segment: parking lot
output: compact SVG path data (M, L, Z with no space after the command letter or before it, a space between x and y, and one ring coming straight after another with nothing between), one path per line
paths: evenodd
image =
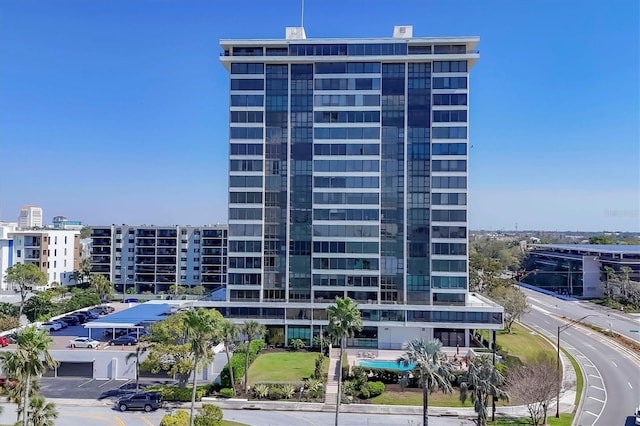
M41 389L41 394L48 398L83 399L92 399L109 401L114 400L126 394L135 392L135 380L100 380L84 378L73 378L69 377L61 378L44 377L40 379ZM173 383L173 381L167 380L141 380L140 385L141 389L152 385Z

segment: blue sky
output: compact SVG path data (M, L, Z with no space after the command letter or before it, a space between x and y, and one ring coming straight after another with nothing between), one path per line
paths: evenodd
M16 220L21 204L42 205L46 221L59 214L91 224L201 224L226 222L227 193L228 75L218 59L220 38L283 38L285 27L300 24L300 0L237 0L233 1L183 0L1 0L0 5L0 206L2 220ZM414 36L479 35L481 57L471 74L470 226L474 229L519 229L640 231L640 42L640 2L633 0L452 1L448 0L305 0L306 37L390 37L394 25L414 25Z

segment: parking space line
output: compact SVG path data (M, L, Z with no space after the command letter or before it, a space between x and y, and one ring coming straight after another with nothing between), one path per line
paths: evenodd
M155 426L154 424L143 416L137 416L146 424L144 425L151 426Z
M102 384L97 387L100 388L106 385L111 383L114 380L109 380L107 381L106 381Z
M589 398L594 400L603 404L605 403L605 401L594 397L593 396L589 396Z
M88 384L93 382L94 380L95 379L90 379L92 380L89 380L80 384L80 385L77 386L80 387L81 387Z
M118 416L114 416L114 419L117 426L126 426L126 425L123 420L119 417Z

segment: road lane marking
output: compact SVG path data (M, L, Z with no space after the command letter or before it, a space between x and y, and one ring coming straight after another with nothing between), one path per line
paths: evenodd
M590 387L601 391L605 391L605 389L594 385L590 385Z
M595 347L594 346L590 344L585 342L584 345L590 347L590 348L595 350Z
M630 388L633 389L633 387L629 381L628 383L627 383Z
M589 415L596 416L596 417L599 416L594 413L590 411L585 410L584 413L591 414Z
M589 396L589 398L594 400L603 404L605 403L605 401L594 397L593 396Z
M595 368L595 365L591 364L583 364L584 368L585 367Z
M591 374L588 374L589 377L597 378L600 379L600 376L595 375Z
M552 313L544 309L534 305L531 305L532 308L545 314L549 315Z
M613 366L617 368L618 367L616 363L612 360L611 363L612 361Z
M117 426L126 426L126 425L122 419L117 416L114 416L114 419Z
M144 425L151 426L155 426L154 424L143 416L137 416L146 424Z

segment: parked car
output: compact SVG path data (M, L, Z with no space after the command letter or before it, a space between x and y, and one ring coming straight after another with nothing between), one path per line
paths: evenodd
M96 313L92 311L88 310L84 311L80 311L79 313L83 314L88 318L86 319L91 320L99 318L99 315Z
M116 407L121 411L134 410L144 410L146 413L162 407L162 395L158 392L149 392L147 393L137 393L120 398L116 403Z
M0 336L0 345L1 347L5 347L9 345L11 343L8 337L4 336Z
M55 322L59 323L62 327L63 329L68 327L69 325L65 320L61 319L56 319Z
M72 348L87 348L91 349L96 348L100 345L100 342L96 340L86 337L79 337L69 341L69 346Z
M142 338L143 337L148 336L151 334L148 330L144 329L138 329L140 330L129 331L127 335L130 336L138 338Z
M119 337L118 337L109 341L110 346L111 345L133 345L138 343L138 339L134 337L128 335L124 335Z
M41 324L38 328L46 330L50 332L55 331L61 330L63 328L61 324L57 322L46 322Z
M95 312L99 313L99 315L106 315L111 313L115 311L116 310L112 307L108 305L102 305L91 309Z
M76 312L72 314L78 318L80 323L84 323L88 321L89 319L88 315L87 315L82 312Z
M62 320L66 322L68 325L73 326L78 325L80 322L79 318L77 316L73 316L69 315L62 318Z
M125 299L123 303L139 303L139 300L136 298L127 298L129 299Z

